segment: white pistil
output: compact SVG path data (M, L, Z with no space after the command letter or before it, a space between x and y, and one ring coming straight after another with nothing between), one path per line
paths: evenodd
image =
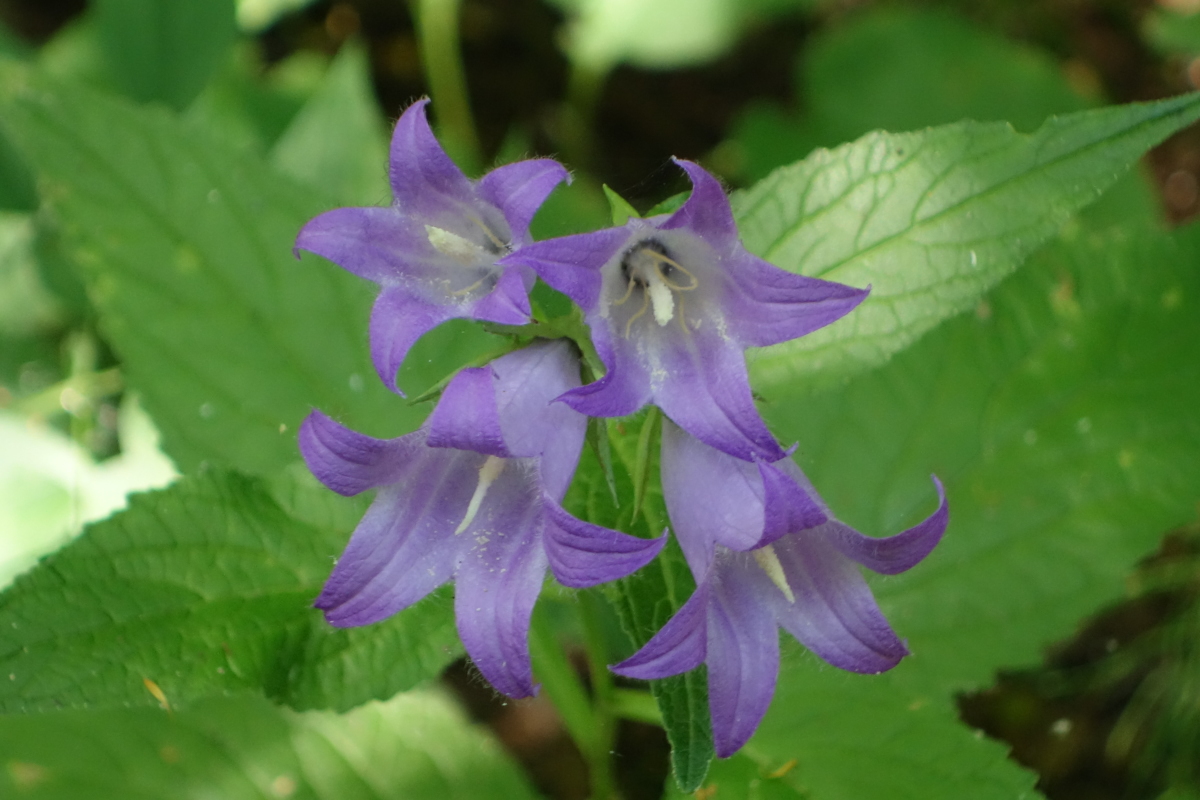
M475 264L480 258L488 255L485 248L447 230L425 224L425 229L430 243L437 251L466 265Z
M479 482L469 502L465 516L455 532L456 535L464 532L474 520L490 487L500 475L505 465L505 459L494 456L488 456L481 467L479 473Z
M771 545L767 545L761 548L751 551L758 564L772 581L781 591L790 603L795 603L794 593L789 585L781 563Z
M647 285L646 290L650 299L655 320L660 327L666 326L674 316L674 297L671 289L664 280L658 268L653 267L646 271Z

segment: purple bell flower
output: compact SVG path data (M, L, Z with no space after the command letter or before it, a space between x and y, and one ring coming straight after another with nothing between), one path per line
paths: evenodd
M662 467L664 497L679 541L698 586L692 597L638 653L612 668L617 674L640 679L664 678L707 664L710 709L716 753L724 758L733 754L752 736L770 704L779 670L779 627L832 666L860 673L878 673L892 668L909 652L882 614L856 564L886 575L903 572L922 560L940 540L948 521L948 508L941 484L934 478L940 500L938 509L922 523L889 538L869 538L833 518L803 473L789 457L774 463L740 461L704 444L668 422L663 424Z
M547 284L571 297L584 310L598 354L608 371L600 380L567 393L562 400L588 416L614 417L632 414L647 403L655 403L678 425L709 445L748 461L756 456L776 461L784 454L755 409L743 356L746 347L768 346L805 335L844 316L866 297L869 291L790 273L750 254L741 244L726 194L717 180L695 163L677 160L694 183L690 198L673 214L647 219L632 218L625 226L534 243L503 259L500 264L531 267Z
M504 356L485 367L461 371L448 386L422 429L396 439L379 440L351 431L316 411L305 420L299 435L301 451L311 471L324 485L346 496L378 487L376 496L316 602L331 624L342 627L371 624L410 606L447 581L455 581L455 611L460 638L477 667L496 689L516 699L535 693L527 644L530 619L548 567L563 585L582 588L626 576L653 559L666 539L644 540L577 520L559 506L578 461L585 435L586 419L553 399L579 383L578 361L566 341L542 342Z
M428 99L411 104L397 122L391 143L389 173L394 202L388 207L340 208L319 215L302 227L294 247L315 253L382 287L370 319L371 356L376 369L386 385L398 391L395 376L407 352L420 336L447 320L459 317L521 326L530 320L529 292L536 278L527 268L501 268L496 261L530 242L529 226L533 216L550 192L569 176L565 168L551 159L533 159L498 167L478 181L469 180L439 146L424 116Z

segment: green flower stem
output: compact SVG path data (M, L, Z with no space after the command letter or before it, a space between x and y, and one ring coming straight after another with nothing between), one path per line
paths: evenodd
M593 127L596 110L608 72L593 65L574 61L571 65L568 81L567 98L561 114L561 144L569 160L576 168L585 169L589 167L594 156L594 142Z
M468 174L477 173L483 166L482 152L471 111L465 73L462 62L459 23L461 0L415 0L416 12L416 26L422 61L432 100L439 136L446 150Z
M597 593L584 591L579 594L579 608L584 634L584 642L592 685L594 721L594 730L588 755L593 800L608 800L619 797L614 779L611 755L616 733L615 696L616 689L612 674L608 669L609 657L601 622L602 610L598 605L604 601Z
M617 688L613 690L613 714L619 718L663 727L663 719L658 704L654 697L649 691L634 689Z

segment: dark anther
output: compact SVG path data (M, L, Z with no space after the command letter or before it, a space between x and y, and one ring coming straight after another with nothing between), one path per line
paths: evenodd
M633 257L642 251L649 250L669 258L669 254L665 246L655 239L645 239L631 246L622 256L621 265L622 276L627 283L632 282L638 286L645 288L646 280L635 268L632 263ZM675 269L667 262L660 262L660 272L664 278L668 278Z

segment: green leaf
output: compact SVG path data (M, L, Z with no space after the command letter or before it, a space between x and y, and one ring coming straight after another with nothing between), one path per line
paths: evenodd
M605 184L602 187L604 193L609 203L612 215L612 224L615 226L622 226L632 217L636 217L640 216L634 207L620 195Z
M326 194L348 204L373 204L390 202L387 178L388 149L384 121L374 97L366 51L357 42L345 45L330 66L324 80L307 104L302 108L276 144L272 154L272 162L283 173L318 187Z
M794 780L820 797L938 798L1019 796L1033 782L955 721L952 696L991 681L996 670L1035 662L1045 644L1068 635L1079 620L1120 594L1124 573L1135 560L1154 548L1163 532L1194 518L1200 483L1200 434L1194 411L1200 404L1200 364L1193 355L1200 336L1199 228L1165 234L1152 227L1099 232L1078 227L988 296L973 314L951 321L877 371L859 377L840 389L764 408L783 441L800 441L801 463L838 518L872 535L891 534L921 519L933 507L932 471L947 483L951 522L944 540L927 560L907 573L872 582L881 607L914 654L881 676L856 676L829 669L810 656L785 656L777 697L751 748L778 759L799 758Z
M423 798L517 800L537 797L519 770L481 730L469 724L455 704L439 691L419 691L363 707L345 715L287 712L257 697L210 699L183 713L167 714L150 708L0 717L0 757L8 768L0 772L0 794L38 800L149 800L168 797L183 800L274 800L278 798L360 800Z
M972 306L1072 215L1115 181L1147 148L1200 117L1200 95L1193 94L1154 103L1100 109L1050 119L1034 135L1019 134L1008 125L967 122L908 134L874 133L831 151L818 151L804 161L778 170L733 200L742 238L749 250L786 269L859 287L872 286L871 296L847 318L803 338L751 353L751 370L757 390L768 396L800 381L825 383L882 363L943 320Z
M29 88L19 75L10 81L2 120L41 175L45 200L62 218L63 235L76 261L83 266L106 338L121 356L129 385L138 389L163 434L164 448L186 473L205 463L229 464L244 472L268 475L299 458L293 435L304 417L314 406L369 434L394 436L416 428L428 410L411 406L384 389L369 362L366 329L374 286L317 257L293 258L294 235L310 217L332 204L253 159L232 152L163 114L65 86ZM418 342L401 375L401 385L417 394L473 355L495 346L496 338L464 324L444 326Z
M298 708L350 708L372 698L386 698L436 674L459 653L451 605L441 593L384 622L364 628L334 629L311 606L345 541L345 531L319 528L288 516L258 481L210 470L166 490L134 497L127 512L88 528L82 536L19 579L0 598L0 676L0 712L8 713L102 706L155 704L150 680L174 707L185 707L203 695L251 689Z
M135 100L162 102L177 110L185 108L199 93L231 45L236 34L235 0L96 0L93 13L100 45L113 76L123 91Z

